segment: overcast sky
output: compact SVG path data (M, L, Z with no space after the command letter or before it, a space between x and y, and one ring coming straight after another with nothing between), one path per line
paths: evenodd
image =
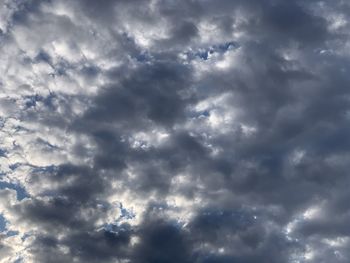
M350 86L350 45L349 32L350 2L345 0L24 0L0 0L0 263L299 263L350 263Z

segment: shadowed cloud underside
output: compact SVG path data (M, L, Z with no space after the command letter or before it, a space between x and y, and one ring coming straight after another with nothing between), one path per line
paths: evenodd
M341 0L131 0L43 0L0 0L0 263L29 263L128 263L345 263L350 261L349 197L350 139L350 79L349 30L350 4Z

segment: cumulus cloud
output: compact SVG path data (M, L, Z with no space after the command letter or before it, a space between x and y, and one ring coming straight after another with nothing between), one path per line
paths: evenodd
M157 0L77 0L21 0L17 1L1 0L0 13L0 142L0 262L107 262L153 263L158 262L239 263L349 262L350 235L347 224L350 218L348 202L350 131L349 54L349 32L348 25L350 5L344 1L262 0L193 0L179 1Z

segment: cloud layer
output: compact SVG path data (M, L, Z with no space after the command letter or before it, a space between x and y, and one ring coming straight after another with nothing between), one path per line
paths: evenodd
M131 0L74 0L0 0L0 90L0 262L51 263L75 262L190 263L308 263L349 262L350 232L348 226L350 218L349 194L350 128L349 26L350 6L346 1L258 0Z

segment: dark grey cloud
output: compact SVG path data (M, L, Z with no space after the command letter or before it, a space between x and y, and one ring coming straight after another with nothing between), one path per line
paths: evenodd
M143 121L152 121L161 125L173 125L173 123L183 119L187 104L191 98L185 97L186 89L191 88L191 72L189 68L170 62L159 63L142 66L134 72L129 72L125 79L120 80L121 83L115 84L108 87L95 100L90 110L85 114L85 118L89 120L96 120L110 122L116 122L127 125L130 118L135 119L135 123L129 124L137 124L136 120ZM111 74L118 75L119 71Z
M246 262L286 263L299 262L349 262L350 236L346 225L349 220L348 189L349 181L349 69L348 40L349 5L343 1L220 0L216 1L118 0L95 1L85 0L76 1L54 0L5 2L0 14L0 48L5 60L1 68L0 129L0 254L5 262L132 262L140 263L189 262L203 263Z

